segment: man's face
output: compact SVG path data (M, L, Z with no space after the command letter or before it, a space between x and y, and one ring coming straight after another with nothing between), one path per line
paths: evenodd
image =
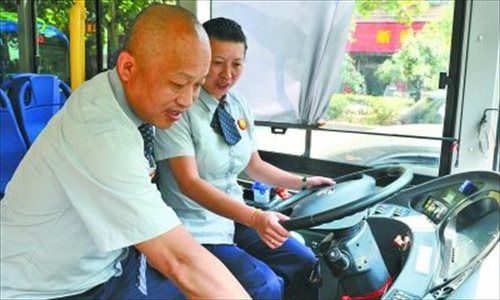
M243 43L226 41L221 41L214 38L210 38L210 42L212 53L212 58L209 73L203 86L206 91L216 98L220 100L239 79L243 70L245 50Z
M208 72L210 59L210 49L200 44L180 44L176 50L169 52L166 48L164 54L154 58L148 58L141 62L134 59L136 67L131 73L124 85L126 95L130 105L135 113L143 122L151 124L159 128L167 128L181 118L183 112L187 110L198 96L200 88L203 83Z

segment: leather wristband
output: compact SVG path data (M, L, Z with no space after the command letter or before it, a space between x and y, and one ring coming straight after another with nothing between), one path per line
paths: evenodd
M306 190L308 188L307 183L308 176L307 178L307 176L303 176L302 179L302 186L301 188L302 190Z

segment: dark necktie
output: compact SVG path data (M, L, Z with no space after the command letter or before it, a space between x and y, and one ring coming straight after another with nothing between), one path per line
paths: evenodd
M223 137L227 144L234 145L240 141L241 136L234 120L224 107L225 101L221 100L218 105L215 112L210 125L214 130L217 133Z
M154 157L154 145L153 141L154 135L154 130L152 125L148 124L143 124L138 127L138 128L143 138L144 146L144 155L147 159L149 163L150 168L154 170L155 168L156 170L156 165ZM154 179L154 175L156 171L155 171L153 172L152 173Z

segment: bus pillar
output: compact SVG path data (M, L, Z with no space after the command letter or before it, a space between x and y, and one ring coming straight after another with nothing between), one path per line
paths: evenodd
M85 79L85 24L86 12L84 0L76 0L70 11L70 63L71 85L72 90L75 90Z

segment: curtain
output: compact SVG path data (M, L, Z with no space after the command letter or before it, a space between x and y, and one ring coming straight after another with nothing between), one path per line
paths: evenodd
M249 101L256 119L260 121L283 122L310 125L317 123L328 107L331 95L340 89L340 72L345 52L354 1L213 1L212 6L212 17L222 16L233 19L241 25L247 37L248 48L245 67L241 80L235 88Z

